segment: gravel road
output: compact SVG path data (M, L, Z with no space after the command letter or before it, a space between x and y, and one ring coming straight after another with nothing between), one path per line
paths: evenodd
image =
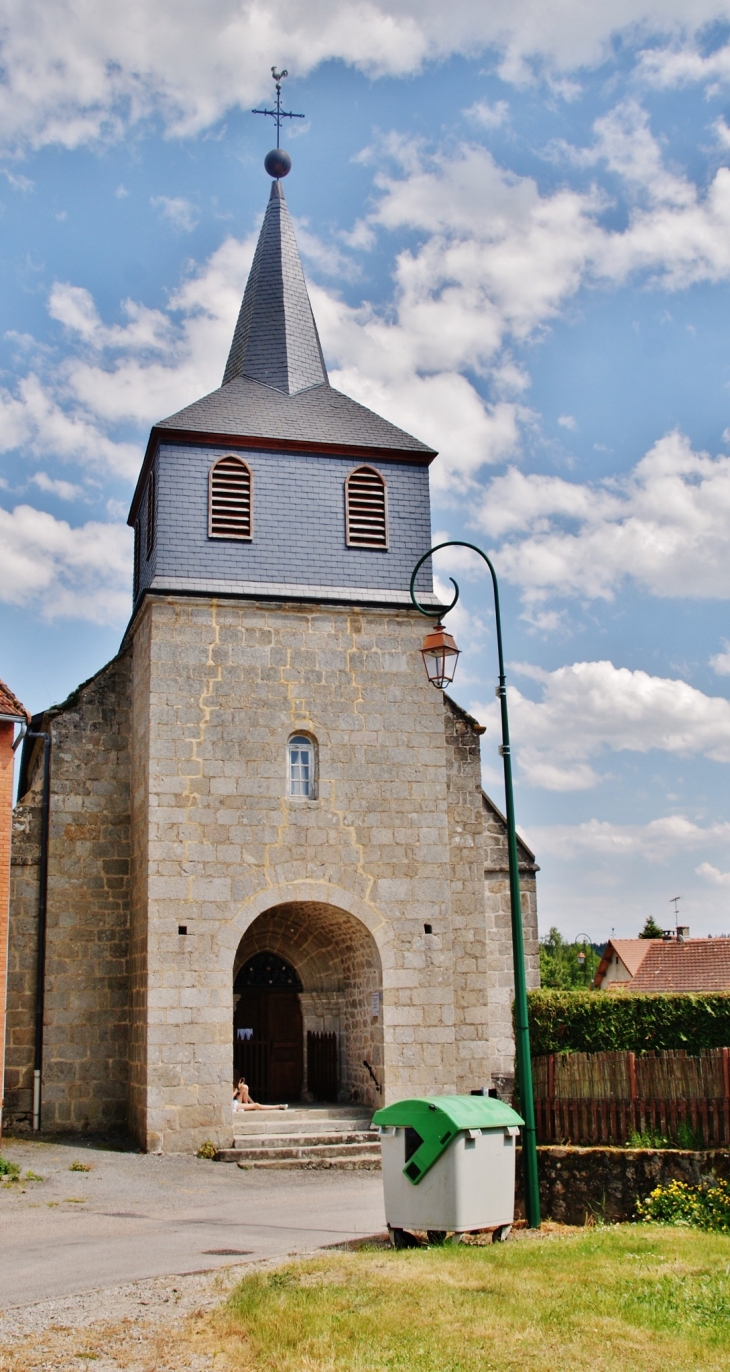
M150 1340L157 1340L152 1365L166 1363L159 1346L159 1331L195 1311L216 1304L251 1265L274 1263L289 1255L379 1234L385 1229L380 1173L244 1171L235 1166L178 1155L157 1156L118 1151L77 1141L41 1142L4 1138L1 1154L21 1167L21 1180L0 1185L0 1367L18 1369L79 1367L79 1356L93 1358L99 1370L150 1366ZM80 1354L76 1346L83 1330L93 1333L97 1345L103 1329L115 1351Z

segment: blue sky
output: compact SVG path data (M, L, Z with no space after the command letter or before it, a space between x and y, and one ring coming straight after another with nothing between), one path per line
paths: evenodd
M129 612L132 543L124 520L149 425L218 385L269 187L262 163L274 129L249 109L271 95L271 62L287 65L286 101L307 118L285 132L295 167L285 183L333 383L441 450L432 479L434 534L476 541L492 553L502 581L519 822L539 857L541 925L596 938L637 933L648 913L669 927L672 895L694 934L730 932L730 619L730 3L696 0L690 25L682 4L475 1L247 4L133 0L118 14L78 2L4 1L0 104L0 673L33 711L61 698L114 653ZM451 618L463 653L453 694L485 720L485 784L500 803L493 624L483 577L466 556L452 552L437 573L458 577L463 599Z

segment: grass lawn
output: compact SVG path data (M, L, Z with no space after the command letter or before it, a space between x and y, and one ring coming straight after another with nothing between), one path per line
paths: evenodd
M407 1369L425 1372L579 1372L679 1372L683 1369L726 1372L730 1364L730 1237L639 1225L585 1231L565 1237L517 1239L498 1246L408 1251L372 1250L332 1253L245 1278L221 1311L196 1323L190 1340L229 1366L247 1372L373 1372Z

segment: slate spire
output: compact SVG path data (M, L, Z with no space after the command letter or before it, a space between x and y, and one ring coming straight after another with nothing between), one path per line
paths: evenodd
M223 379L223 386L241 376L257 381L290 396L328 382L327 372L307 290L290 215L280 180L274 180L265 216L244 295Z

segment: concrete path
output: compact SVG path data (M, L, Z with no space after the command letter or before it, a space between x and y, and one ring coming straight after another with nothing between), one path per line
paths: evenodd
M0 1186L0 1308L7 1310L34 1302L140 1279L188 1273L275 1258L382 1233L385 1228L381 1173L335 1172L244 1171L233 1165L176 1155L158 1156L110 1151L78 1143L38 1143L4 1139L1 1154L23 1168L20 1182ZM70 1170L75 1161L90 1167L89 1171ZM29 1169L43 1180L26 1180Z

